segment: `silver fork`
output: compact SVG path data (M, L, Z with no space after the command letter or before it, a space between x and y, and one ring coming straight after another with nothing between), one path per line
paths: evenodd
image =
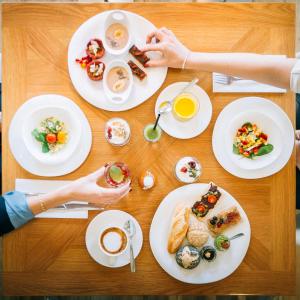
M229 75L218 73L214 73L214 81L217 83L225 85L228 85L235 81L243 80L242 78Z

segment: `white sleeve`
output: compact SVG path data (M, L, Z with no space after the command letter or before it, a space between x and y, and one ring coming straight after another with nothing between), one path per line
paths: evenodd
M295 92L296 93L300 93L300 59L297 59L297 61L293 68L291 72L290 85L291 90Z

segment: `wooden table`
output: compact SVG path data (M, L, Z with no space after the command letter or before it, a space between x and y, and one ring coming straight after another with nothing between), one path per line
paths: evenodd
M156 188L148 192L141 191L134 179L132 194L113 207L124 210L134 215L142 226L144 237L143 249L137 260L137 274L131 274L128 266L115 270L100 266L91 259L85 247L85 232L88 224L97 213L91 213L88 220L54 219L35 220L4 238L3 264L4 270L4 295L80 295L113 294L117 295L250 294L294 294L295 282L295 159L294 154L284 169L274 176L257 180L243 180L230 175L218 164L213 154L211 144L212 131L216 118L225 105L245 94L213 94L210 74L200 72L169 70L163 89L171 82L189 80L196 75L200 78L200 85L208 92L213 104L213 117L208 129L198 137L187 141L177 140L165 134L158 144L151 145L145 142L142 135L142 129L146 123L153 121L154 104L159 91L145 103L127 112L111 113L97 109L83 100L74 89L69 77L67 65L67 48L72 35L81 23L101 11L118 8L124 9L143 15L158 27L167 26L190 48L200 51L243 51L294 56L294 38L295 6L291 4L219 4L138 3L134 4L97 4L93 5L73 4L3 4L3 24L4 32L3 63L4 95L3 154L4 192L14 188L15 178L38 178L23 170L13 158L8 145L7 134L10 121L18 107L32 96L48 93L57 93L68 97L78 104L88 117L93 131L93 144L91 152L85 163L76 172L58 179L74 179L91 172L108 161L119 160L128 163L134 176L149 167L156 175L158 180ZM180 186L172 174L175 162L182 156L187 154L198 157L203 165L202 182L213 181L230 192L242 205L250 220L252 231L250 247L243 262L233 275L219 282L205 285L191 285L178 282L163 271L152 255L149 244L149 227L157 206L167 193ZM104 141L103 123L112 116L124 117L130 121L133 135L129 145L121 148L114 148ZM294 94L261 94L272 100L285 110L293 122L295 113Z

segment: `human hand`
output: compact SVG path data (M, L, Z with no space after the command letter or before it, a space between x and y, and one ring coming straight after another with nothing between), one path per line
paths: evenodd
M88 202L97 206L102 206L100 207L118 202L122 198L127 195L131 188L130 186L130 182L126 183L125 185L118 188L105 188L99 185L98 182L104 175L105 167L101 167L100 169L86 176L74 181L68 185L62 188L62 192L66 194L69 199L84 201Z
M157 51L161 52L162 56L161 58L148 61L146 65L148 67L160 67L165 66L173 68L183 68L186 60L190 52L190 50L181 43L176 37L173 32L168 29L164 27L149 34L146 39L146 45L140 50L144 52L153 51ZM154 37L156 41L155 45L151 43L151 42Z

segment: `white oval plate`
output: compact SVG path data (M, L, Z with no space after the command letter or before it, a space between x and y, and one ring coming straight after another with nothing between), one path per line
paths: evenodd
M248 218L246 214L238 202L227 192L221 188L219 188L222 195L214 209L209 212L205 219L209 218L210 215L217 213L232 206L236 206L240 213L242 219L240 223L227 229L225 233L229 237L241 232L246 235L231 242L231 248L227 251L218 251L216 259L212 262L208 262L201 260L199 266L192 270L188 270L184 269L177 264L175 258L175 254L169 254L167 247L168 237L175 207L179 204L183 202L191 206L197 201L209 190L209 184L198 183L183 186L172 191L165 197L159 206L153 218L150 230L150 245L155 258L163 269L171 276L183 282L194 284L203 284L218 281L227 277L235 271L242 262L247 252L250 242L251 230ZM207 244L213 245L213 239L211 236Z
M112 268L116 268L124 266L130 263L130 258L129 247L127 247L126 251L117 258L115 264L111 265L109 258L100 250L99 243L99 237L102 230L107 227L112 226L123 227L126 221L130 219L134 222L136 229L136 233L133 239L133 245L134 257L136 258L139 254L142 248L143 240L143 236L141 228L139 224L135 218L131 215L123 211L117 210L109 210L101 213L96 216L90 223L87 229L85 238L86 244L87 249L91 257L98 263L104 266Z
M110 111L123 111L128 110L141 104L153 95L162 85L167 75L167 67L153 68L146 68L147 77L142 82L134 75L134 86L128 101L122 104L111 103L105 94L103 89L103 85L102 81L93 81L88 78L85 70L81 68L79 64L75 62L76 58L86 57L85 50L86 45L91 38L104 38L104 23L106 18L111 11L107 11L96 15L85 22L80 26L74 34L70 42L68 50L68 63L69 73L73 84L78 93L88 102L99 108ZM133 43L140 48L145 44L147 35L156 29L153 24L141 16L127 11L123 11L128 17L129 22L131 23ZM116 57L109 54L105 53L104 57L100 59L106 64ZM134 58L129 54L125 54L117 57L126 61L130 59L136 62ZM150 57L157 58L161 55L150 51L147 55Z
M61 176L72 172L78 168L86 159L90 151L92 143L92 137L90 125L86 117L80 108L72 101L64 96L53 94L49 94L47 95L42 95L34 97L24 103L16 112L11 122L9 130L9 143L12 154L18 163L26 170L34 175L51 177L56 176ZM46 107L48 106L55 106L70 110L74 113L81 122L82 130L80 145L70 158L66 161L57 165L44 164L32 156L25 146L23 141L21 128L23 127L24 117L32 113L31 112L39 108Z
M172 112L162 115L159 122L159 126L168 134L173 137L181 139L189 139L197 136L203 132L207 127L211 119L212 113L212 105L209 97L205 91L197 85L195 85L188 90L195 96L196 96L199 102L199 109L196 115L192 119L188 121L182 122L178 120L174 117ZM158 115L159 106L166 101L170 101L179 94L182 89L189 83L187 82L178 82L170 85L163 90L160 94L156 102L155 109L155 115Z
M212 140L213 151L216 158L223 168L230 173L238 177L246 179L253 179L266 177L275 174L283 168L289 160L293 150L294 144L294 130L290 120L284 111L277 105L271 101L260 97L244 97L232 102L223 109L219 115L214 128ZM234 162L233 162L225 148L225 143L224 139L225 131L225 127L241 112L245 112L247 111L255 111L262 112L275 122L276 122L282 133L282 149L277 159L270 164L266 165L265 167L251 170L249 169L244 169L240 167ZM264 129L264 124L260 124L261 128Z

